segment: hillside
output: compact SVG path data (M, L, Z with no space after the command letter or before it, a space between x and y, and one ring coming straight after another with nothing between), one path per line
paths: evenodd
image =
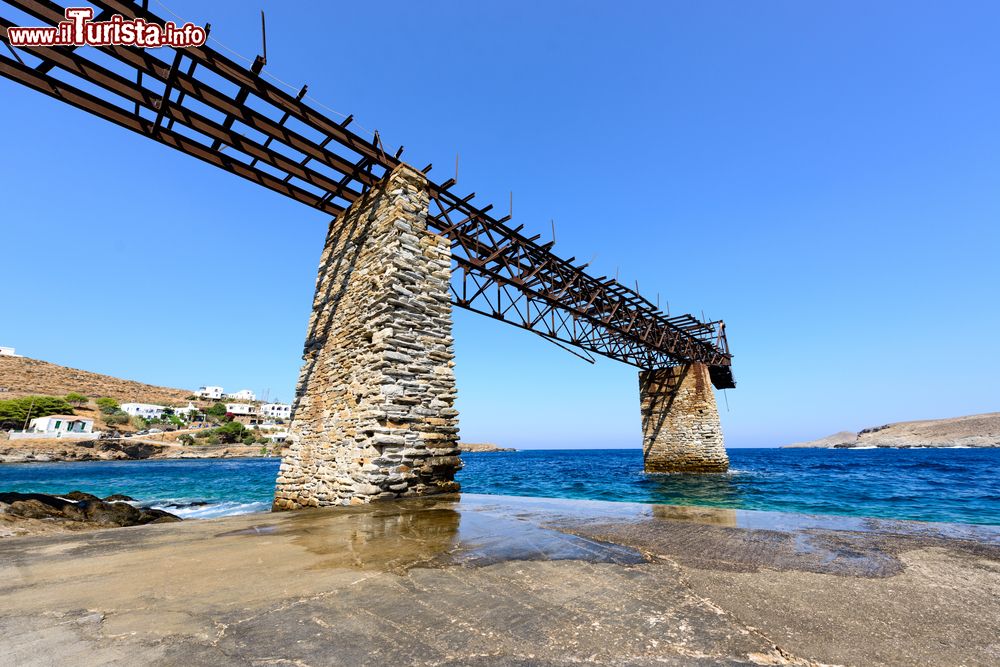
M865 429L857 433L842 432L817 440L786 445L785 448L802 448L915 447L1000 447L1000 412L943 419L901 422Z
M63 396L71 392L77 392L93 398L109 396L120 402L137 402L172 405L184 403L191 394L190 390L157 386L66 367L31 358L0 356L0 399L14 398L27 395L42 395Z

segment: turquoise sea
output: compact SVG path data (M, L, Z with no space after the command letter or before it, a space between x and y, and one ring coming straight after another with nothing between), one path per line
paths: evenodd
M711 475L644 475L640 450L531 450L507 453L475 453L462 455L466 466L458 475L464 490L473 493L707 506L745 509L1000 525L1000 449L909 449L819 450L731 449L731 472ZM0 491L63 493L76 489L100 495L122 492L150 505L193 518L268 510L279 463L277 459L227 459L222 460L44 463L0 465Z

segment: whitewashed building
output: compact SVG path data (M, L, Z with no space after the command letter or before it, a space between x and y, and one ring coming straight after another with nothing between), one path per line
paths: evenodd
M226 403L226 412L238 416L256 416L259 414L257 405L242 403Z
M29 427L30 432L50 434L57 437L63 434L93 433L93 419L69 415L51 415L30 420Z
M280 431L271 431L263 433L263 436L273 443L284 443L287 439L289 434L287 430L282 430Z
M289 404L277 403L267 403L260 406L260 415L267 418L278 419L290 419L291 407Z
M194 392L197 397L213 400L217 400L223 398L224 393L222 387L218 386L202 386Z
M227 398L239 401L256 401L256 395L252 390L244 389L234 393L226 394Z
M200 412L200 409L190 402L186 407L173 407L171 408L174 414L180 416L190 416L191 414Z
M16 355L14 347L10 347L0 346L0 356L18 357L22 355Z
M120 406L121 410L131 416L138 416L147 419L156 419L161 418L165 409L165 406L151 404L137 403L125 403Z

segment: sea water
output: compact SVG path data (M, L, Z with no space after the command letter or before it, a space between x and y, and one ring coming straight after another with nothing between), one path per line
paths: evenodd
M641 450L542 450L463 454L465 466L458 476L464 491L474 493L668 504L982 524L1000 524L1000 449L870 449L860 450L796 449L730 449L731 471L721 475L643 474ZM190 519L268 510L279 463L277 459L211 459L201 460L0 464L0 491L59 493L80 490L102 496L122 493Z

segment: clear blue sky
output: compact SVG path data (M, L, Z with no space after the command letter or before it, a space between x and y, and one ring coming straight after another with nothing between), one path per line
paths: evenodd
M185 19L212 23L214 38L250 57L259 49L258 6L268 11L268 71L381 133L389 145L406 144L408 158L444 180L461 152L460 188L502 208L513 189L516 222L544 234L556 220L559 253L595 260L595 271L639 282L643 292L669 300L672 310L726 318L739 386L718 399L729 446L770 446L885 422L998 410L1000 207L1000 4L993 2L395 2L166 2ZM0 317L0 341L32 357L164 385L246 387L291 400L326 221L321 214L196 160L0 79L0 256L6 305ZM593 367L525 332L457 310L455 329L463 438L523 447L624 447L640 445L636 370L606 359Z

